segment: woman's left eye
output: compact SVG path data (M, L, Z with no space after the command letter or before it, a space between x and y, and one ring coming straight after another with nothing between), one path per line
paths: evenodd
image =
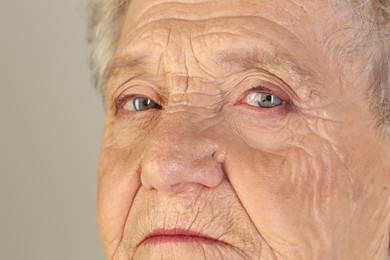
M253 106L257 106L261 108L271 108L282 105L285 102L276 96L268 93L258 92L247 94L246 101L248 104Z

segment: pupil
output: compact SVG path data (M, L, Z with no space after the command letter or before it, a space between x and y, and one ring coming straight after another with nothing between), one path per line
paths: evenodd
M271 102L272 100L272 96L271 95L267 95L266 97L266 101L267 101Z
M145 99L143 102L144 107L145 106L149 106L151 102L150 99Z

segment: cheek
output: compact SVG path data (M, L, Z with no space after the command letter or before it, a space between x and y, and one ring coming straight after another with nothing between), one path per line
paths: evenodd
M115 138L121 135L114 134L114 130L106 125L103 144L101 150L98 172L97 216L100 235L106 250L107 254L114 254L120 245L123 235L125 222L135 196L136 192L140 186L138 168L138 162L137 151L129 148L132 147L130 140L126 140L128 145L126 148L120 145L124 141L115 139Z
M319 242L324 249L332 236L331 232L340 226L350 217L347 213L348 205L351 195L351 185L348 173L338 158L331 144L315 135L307 135L298 141L293 138L280 145L279 150L253 149L242 143L236 144L236 148L230 150L226 157L226 171L234 189L251 218L266 241L276 248L285 247L300 244L312 247L319 246ZM288 247L283 250L294 250Z

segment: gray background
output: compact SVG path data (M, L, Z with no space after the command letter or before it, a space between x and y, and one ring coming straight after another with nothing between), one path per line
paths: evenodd
M103 122L103 110L99 93L92 88L87 66L86 21L83 0L42 0L28 1L0 0L0 7L0 252L0 259L68 259L105 259L97 233L95 217L96 169Z

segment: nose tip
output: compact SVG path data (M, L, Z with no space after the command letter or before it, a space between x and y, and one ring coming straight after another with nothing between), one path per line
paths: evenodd
M141 165L141 182L144 187L148 189L154 189L168 193L177 193L200 187L213 188L218 186L223 181L223 172L220 153L216 153L214 146L210 145L210 141L200 138L180 138L179 134L174 135L176 136L169 139L156 137L149 145L146 150Z

